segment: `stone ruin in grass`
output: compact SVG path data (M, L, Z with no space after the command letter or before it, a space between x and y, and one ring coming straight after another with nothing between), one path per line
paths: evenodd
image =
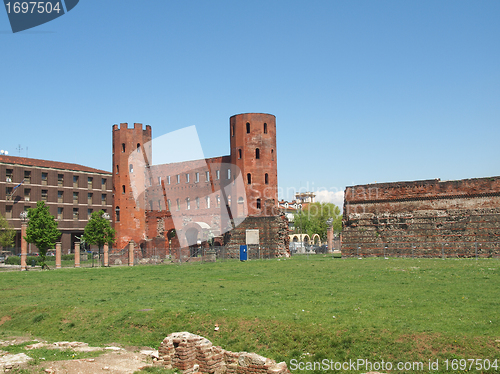
M285 362L277 363L273 360L261 356L254 353L240 352L233 352L227 351L218 346L213 346L209 340L203 337L187 332L177 332L169 335L163 340L159 348L159 355L158 363L162 364L166 369L171 369L175 368L180 370L185 374L197 373L232 374L291 374Z

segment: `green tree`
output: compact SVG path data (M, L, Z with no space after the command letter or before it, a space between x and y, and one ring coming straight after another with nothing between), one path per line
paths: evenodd
M11 228L11 227L6 219L1 215L0 216L0 246L5 249L5 248L10 247L12 246L14 242L15 230Z
M112 245L115 241L115 230L111 226L109 220L102 216L106 213L102 210L97 212L93 212L90 219L85 228L84 232L83 239L87 244L96 245L100 248L98 249L101 250L104 244Z
M295 227L303 233L307 233L311 238L314 234L318 234L322 240L326 240L327 236L328 221L329 217L333 219L333 229L335 233L339 233L342 228L342 216L340 212L340 208L332 203L325 203L317 202L308 205L306 208L294 215L294 221Z
M38 249L41 260L39 262L43 269L48 267L45 262L47 250L50 248L54 248L57 241L60 238L61 234L58 228L58 224L50 213L48 208L43 201L38 201L36 207L28 209L28 224L25 238L27 242L35 244Z

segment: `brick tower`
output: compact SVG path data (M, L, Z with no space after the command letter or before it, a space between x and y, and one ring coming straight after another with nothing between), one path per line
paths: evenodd
M276 215L277 197L277 164L276 141L276 117L270 114L256 113L247 113L231 116L230 121L230 128L231 164L236 165L241 171L246 193L248 216L269 216ZM234 202L243 203L241 196L233 195Z
M113 204L113 210L114 214L113 221L116 232L116 239L115 248L123 249L131 239L139 245L145 238L146 227L145 220L144 190L145 186L144 180L151 158L151 147L145 149L144 145L151 141L151 128L148 124L143 130L143 124L135 123L133 128L129 128L127 123L113 126L113 191L114 195Z

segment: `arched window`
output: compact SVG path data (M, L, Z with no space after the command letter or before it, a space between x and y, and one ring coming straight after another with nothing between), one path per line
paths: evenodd
M140 143L137 143L137 152L140 152Z
M247 184L251 184L251 173L248 173L247 176Z
M240 149L238 149L238 159L241 159L242 157L242 150Z
M256 159L260 159L260 150L261 149L257 148L256 147L255 154Z
M250 133L250 124L248 121L246 124L246 132L249 133Z
M265 173L265 184L269 184L269 178L268 173Z
M125 185L122 185L122 194L125 194L126 190Z
M119 206L116 206L115 211L115 220L116 222L120 222L120 210Z
M267 123L264 123L264 134L267 134Z
M256 205L257 209L261 209L261 200L259 197L256 201Z
M243 204L244 200L243 197L239 197L238 200L238 204Z

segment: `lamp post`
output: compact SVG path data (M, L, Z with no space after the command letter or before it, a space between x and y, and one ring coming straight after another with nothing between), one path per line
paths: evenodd
M25 238L27 229L28 215L29 214L25 211L24 211L20 213L21 225L21 271L26 271L27 269L26 258L27 260L27 243Z
M327 221L328 228L327 229L327 243L328 249L327 247L328 253L333 253L333 219L331 216Z

